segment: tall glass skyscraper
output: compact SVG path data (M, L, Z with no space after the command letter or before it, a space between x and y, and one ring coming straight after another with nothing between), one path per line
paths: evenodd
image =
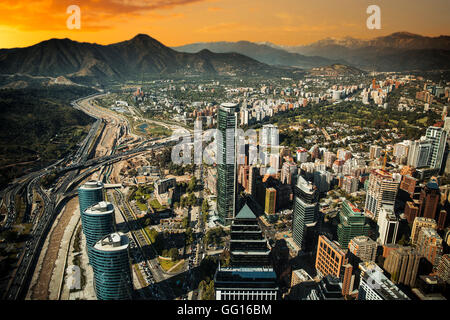
M110 233L114 232L114 207L111 203L102 201L91 206L84 210L81 214L82 228L86 238L86 242L88 250L89 254L91 249L95 244L95 243Z
M230 254L230 266L219 266L216 272L214 279L215 291L217 300L276 300L278 297L278 287L276 281L276 274L273 269L270 258L270 248L266 240L263 235L257 219L252 210L246 204L236 216L231 225Z
M295 195L293 217L293 222L292 226L293 230L293 240L300 248L305 249L306 247L306 236L308 229L311 231L319 226L317 224L319 221L319 209L318 205L319 193L316 186L311 183L306 181L303 177L300 176L295 187Z
M132 274L129 253L129 237L119 231L105 236L94 245L91 251L92 260L91 262L94 273L94 287L96 294L98 300L124 300L131 299L133 287L132 280Z
M229 103L222 103L219 108L218 113L218 129L222 136L222 141L218 141L217 146L217 209L220 222L225 225L229 225L234 217L236 209L236 141L237 119L237 104Z
M428 164L432 168L440 170L442 165L444 153L446 145L447 139L447 132L443 128L431 126L426 131L426 136L427 140L431 141L432 149Z
M368 236L369 226L366 222L366 218L364 214L356 207L350 202L345 200L342 205L340 213L340 222L337 229L338 241L342 249L347 249L349 241L357 236Z
M78 193L80 209L80 213L84 212L85 209L99 202L103 201L103 183L100 181L90 180L78 188Z

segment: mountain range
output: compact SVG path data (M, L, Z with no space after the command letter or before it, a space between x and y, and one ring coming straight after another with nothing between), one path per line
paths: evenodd
M206 49L196 53L184 53L175 51L147 35L140 34L130 40L110 45L102 45L78 42L67 39L51 39L29 47L0 50L0 69L2 74L23 74L52 77L64 76L69 79L82 82L115 80L138 79L145 77L176 75L182 76L195 75L243 75L248 76L285 74L287 70L270 66L238 53L214 53Z
M276 64L292 66L311 67L318 67L339 62L367 70L390 71L399 71L445 69L450 69L450 36L428 37L406 32L398 32L390 35L367 40L348 37L341 39L328 38L307 45L295 46L282 46L267 42L254 43L246 41L197 43L174 47L178 51L195 52L206 48L214 52L235 52L243 54L262 62L269 64Z
M319 56L309 56L286 50L273 44L269 45L261 43L255 43L248 41L240 41L236 42L209 42L195 43L171 48L181 52L194 53L206 49L216 53L221 53L234 52L242 54L264 63L271 65L289 66L293 66L305 69L316 67L326 66L334 63L343 62L337 59L330 59Z

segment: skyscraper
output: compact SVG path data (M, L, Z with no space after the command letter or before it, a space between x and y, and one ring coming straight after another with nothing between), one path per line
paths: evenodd
M342 249L337 242L333 242L323 235L320 235L317 248L315 267L319 275L323 277L327 275L333 275L340 278L343 265L347 264L346 254L346 250Z
M303 249L306 247L306 232L308 228L316 228L319 220L319 210L318 203L319 195L316 187L312 184L308 182L301 176L298 179L295 189L295 194L292 229L293 227L293 239L297 245Z
M427 129L426 134L426 138L431 142L432 146L432 150L431 155L429 161L429 167L440 170L442 165L444 153L446 145L447 137L447 132L443 128L439 127L432 126Z
M408 154L407 164L412 167L419 168L425 167L429 165L429 161L432 150L432 143L428 140L423 138L419 140L412 141L409 153Z
M382 205L384 204L394 206L400 182L401 178L400 174L391 174L385 170L377 169L372 171L369 177L366 199L365 204L365 208L364 213L370 218L376 221L378 219L378 215Z
M223 139L217 143L217 163L218 161L217 170L217 208L219 220L222 224L229 225L234 217L236 209L236 151L237 110L237 104L229 103L222 103L219 108L218 113L218 129Z
M268 188L266 189L265 206L265 212L267 215L271 215L275 214L276 210L276 193L277 193L275 188Z
M442 239L434 228L426 227L425 228L421 228L417 239L416 247L420 254L428 260L433 266L437 266L441 258L443 251L443 243Z
M219 266L214 277L216 300L276 300L278 296L278 287L276 283L276 275L273 269L269 255L271 251L266 240L263 235L255 215L251 209L246 205L243 207L233 220L231 225L230 246L230 266Z
M103 183L100 181L90 180L78 188L78 192L80 211L80 215L87 208L99 202L103 201Z
M433 177L420 192L420 196L419 201L420 201L419 212L419 216L427 218L435 219L437 212L440 199L440 192L438 183L436 177Z
M125 234L117 232L105 236L94 245L91 251L92 258L91 261L94 273L94 287L98 300L120 300L131 299L131 295L133 289L131 268L128 249L129 249L129 239Z
M401 283L413 287L416 281L421 256L418 251L411 247L404 246L390 251L385 260L383 266L385 270L391 274L391 281L396 284Z
M340 218L340 222L337 228L338 241L342 248L347 248L349 241L353 238L357 236L367 236L369 229L369 225L365 223L366 218L362 212L350 202L344 199L342 206L339 216Z
M95 243L101 239L105 236L112 233L114 230L114 208L112 204L108 202L102 201L98 203L87 208L81 213L82 229L86 237L86 242L89 254L91 249L95 244Z
M414 245L416 244L418 239L419 233L422 228L431 228L436 229L437 227L436 221L432 219L428 218L420 217L418 217L414 220L410 238L411 240L411 244Z
M368 261L375 261L377 250L377 243L368 237L366 236L358 236L351 239L348 245L348 248L351 253L362 260L363 262Z
M358 265L361 271L361 277L358 296L358 300L410 300L407 295L400 290L397 286L384 275L382 270L376 263L372 262L363 262Z
M393 206L383 205L380 211L380 213L377 221L379 234L378 242L382 245L391 244L395 244L397 239L397 234L399 226L399 222L394 212Z

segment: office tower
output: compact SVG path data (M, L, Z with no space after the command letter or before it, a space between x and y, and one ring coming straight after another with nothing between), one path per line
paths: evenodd
M217 209L219 220L223 225L229 225L234 217L236 209L236 144L237 116L236 109L238 104L228 103L222 103L219 108L218 113L218 129L222 137L221 143L217 143L217 153L218 157L217 172L218 179L217 180Z
M255 197L256 195L256 183L257 179L259 176L259 168L254 166L250 166L249 173L248 192L251 196Z
M78 188L78 192L80 211L80 215L87 208L99 202L103 201L103 189L104 187L101 181L90 180Z
M426 138L431 141L432 145L432 150L428 165L432 168L440 170L442 165L444 153L446 145L447 137L447 133L444 129L440 127L436 127L432 126L427 129L426 134Z
M418 182L418 179L415 178L410 176L411 175L403 175L402 178L400 185L400 189L405 191L411 195L409 196L413 196Z
M371 171L369 178L364 213L370 218L375 221L378 219L378 215L382 205L389 205L394 206L400 182L401 176L398 174L391 174L388 172L380 169L376 169Z
M278 146L279 144L279 131L277 126L272 124L268 124L262 126L260 137L261 137L260 144L262 146L267 147L274 146Z
M375 261L376 257L377 249L377 243L373 240L366 236L358 236L351 239L348 245L348 248L351 253L360 259L364 262L369 261Z
M306 149L302 148L298 148L296 153L297 157L297 162L303 163L307 162L308 156L308 151Z
M441 210L439 216L437 226L437 230L444 230L446 223L447 215L447 211L445 210Z
M314 185L316 185L319 192L321 193L325 193L329 191L330 189L330 185L333 177L331 173L326 171L315 171L314 174Z
M343 179L342 185L342 189L347 193L350 194L355 192L358 191L359 181L356 177L352 176L345 176Z
M219 265L214 277L216 300L276 300L278 296L278 288L276 282L276 275L271 264L269 255L270 251L267 241L263 235L255 215L247 205L244 206L232 221L230 236L230 266L223 266Z
M419 199L420 203L419 212L419 216L427 218L435 219L438 207L440 200L440 192L437 180L434 176L420 192L420 197Z
M369 151L369 159L372 160L380 158L381 156L382 151L382 147L375 145L371 145Z
M268 188L266 189L265 206L265 211L266 215L271 215L275 214L276 210L276 195L277 193L275 188Z
M285 184L294 184L297 177L297 173L298 169L296 164L295 163L286 161L283 164L281 172L281 182Z
M250 169L248 165L239 165L238 168L238 182L246 191L246 193L248 189L249 175L249 169Z
M432 219L423 217L418 217L414 220L410 238L411 240L411 244L414 245L418 242L417 241L421 228L431 228L436 229L437 227L436 221Z
M380 212L377 223L378 225L379 236L378 241L381 245L391 244L395 244L397 239L397 234L399 226L399 222L394 212L393 206L383 205Z
M86 243L88 250L89 256L92 247L101 239L105 236L114 232L115 219L114 214L114 208L112 204L108 202L102 201L98 203L87 208L81 213L82 229L86 237Z
M439 278L440 278L448 284L450 284L450 254L446 254L441 257L439 264L437 268L437 274Z
M339 278L335 277L331 275L327 275L320 280L316 288L312 290L307 296L306 300L344 300L342 293L342 284Z
M306 233L307 227L312 228L317 226L319 219L319 207L318 203L319 195L316 187L300 176L298 179L296 187L294 188L295 192L295 196L293 214L292 233L294 242L301 248L306 248Z
M400 247L393 250L391 250L385 259L383 267L387 272L391 274L391 281L396 284L404 284L413 287L416 281L421 256L419 252L415 249L411 247Z
M429 164L430 155L432 154L432 144L429 140L425 140L423 136L421 140L412 141L410 149L408 156L407 164L412 167L419 168L427 167Z
M363 262L358 265L361 271L361 277L358 295L358 300L410 300L406 294L404 293L393 283L384 275L382 270L376 263L372 262Z
M324 162L326 166L326 167L331 168L332 166L332 165L336 159L336 155L333 152L327 151L324 154Z
M94 287L98 300L118 300L131 299L133 287L131 266L129 256L129 240L127 236L119 231L108 235L99 240L92 248L91 253L91 262L94 273Z
M407 201L405 206L405 210L404 213L407 220L409 224L412 224L414 221L417 216L418 218L419 212L419 204L418 200L413 200L415 201Z
M417 240L416 247L420 254L424 257L434 266L438 265L442 255L443 251L443 243L442 239L434 228L426 227L425 228L421 228Z
M366 218L362 212L350 202L344 199L342 206L339 216L340 218L340 222L337 228L338 242L342 248L347 248L350 240L355 237L360 236L367 236L369 229L369 225L365 223Z
M339 160L343 160L345 161L351 159L352 155L350 151L346 150L341 148L342 149L338 149L337 154L337 159Z
M406 164L408 158L409 150L411 145L411 141L407 140L403 141L403 142L395 144L393 150L393 155L397 164Z
M320 234L317 249L315 267L317 271L320 276L333 275L337 277L341 277L341 270L343 265L347 264L346 251L341 248L337 242L329 240L326 236Z

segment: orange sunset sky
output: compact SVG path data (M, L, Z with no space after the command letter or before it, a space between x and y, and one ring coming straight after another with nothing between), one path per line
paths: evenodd
M202 41L231 41L246 40L258 42L265 41L287 45L307 44L328 37L338 38L348 36L359 38L371 38L399 31L406 31L431 36L450 35L450 0L444 0L302 0L82 0L0 0L0 48L22 47L31 45L50 38L69 38L74 40L107 44L129 39L139 33L146 33L169 46L173 46ZM367 7L373 3L381 7L381 30L370 30L366 28ZM66 25L66 21L69 16L66 12L68 5L78 5L81 9L81 30L69 30Z

